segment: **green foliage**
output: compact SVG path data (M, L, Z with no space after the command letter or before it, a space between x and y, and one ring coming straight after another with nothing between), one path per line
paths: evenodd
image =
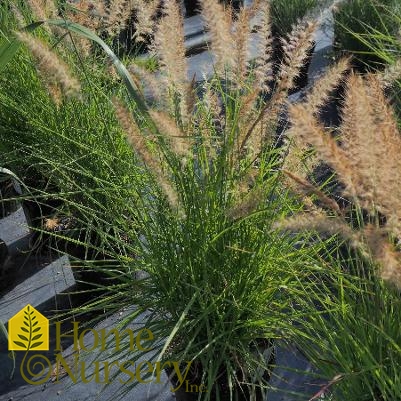
M5 58L0 58L4 68L0 78L0 143L1 165L9 167L23 180L30 189L29 197L34 198L44 211L49 200L58 200L62 206L58 212L60 216L67 215L75 219L75 229L67 233L77 239L81 230L85 232L85 241L90 239L95 231L103 232L102 241L107 241L108 233L116 233L121 226L127 227L127 212L135 203L137 189L145 183L140 177L141 171L130 146L116 120L109 99L112 93L116 93L116 85L101 67L105 59L81 59L72 53L64 56L76 75L83 79L82 99L68 99L61 96L58 104L48 87L46 81L38 72L33 60L23 48L18 50L19 44L4 32L2 48L14 50ZM28 29L35 29L38 25L32 25Z
M348 250L343 246L343 256L333 254L328 263L325 281L317 283L314 290L309 287L308 292L320 313L309 316L300 323L303 327L305 337L298 342L304 352L318 368L329 385L328 392L332 394L334 400L366 401L377 400L395 401L401 399L401 376L399 368L401 361L401 329L399 323L401 316L401 300L398 292L390 288L377 278L374 266L355 253ZM359 272L358 276L341 273L345 269L354 273Z
M274 31L278 33L280 37L284 37L290 33L293 27L296 23L323 2L321 0L271 0L271 12L272 24Z
M389 32L379 28L378 29L373 26L367 26L364 33L355 33L355 40L359 41L360 45L368 50L366 57L378 59L379 67L383 64L388 66L389 70L393 70L397 73L398 68L397 63L401 56L401 43L399 33L401 26L401 6L396 9L394 9L389 17L391 26L397 27ZM387 95L391 103L393 104L398 116L401 117L401 91L400 80L399 80L387 90Z
M268 133L257 128L252 134L258 137L253 142L264 144L254 160L247 157L238 148L244 134L241 130L240 108L246 93L235 85L216 78L206 85L205 95L198 97L194 115L189 122L184 122L176 112L177 127L184 127L182 141L188 141L190 145L186 156L179 154L170 146L168 133L159 129L142 102L136 103L137 95L132 96L131 110L143 135L152 137L152 152L147 157L157 154L161 171L156 171L150 162L144 172L146 182L164 184L143 186L137 194L140 207L130 209L126 216L135 221L137 231L127 231L125 244L115 236L110 238L109 255L120 263L121 270L106 272L116 280L114 286L107 285L107 296L75 310L74 315L91 310L114 311L134 304L137 308L120 325L125 326L135 320L138 315L143 314L149 316L144 324L162 343L154 358L161 360L195 360L201 367L201 379L209 390L203 397L210 399L214 384L223 370L231 389L239 386L238 375L244 368L248 372L244 378L258 384L267 385L257 374L259 368L270 369L269 361L251 351L260 339L290 338L293 330L292 323L294 316L311 311L293 312L302 279L315 268L316 263L312 256L321 245L301 246L296 235L286 235L273 228L275 219L293 212L299 207L280 183L281 153L274 142L266 139L274 132L276 125L271 122ZM255 119L268 106L260 99ZM210 106L207 96L214 96L221 106ZM131 81L123 80L130 93L136 93ZM176 203L172 203L167 191L176 192ZM145 279L136 279L138 271L145 273ZM67 28L78 31L80 27L68 24ZM119 72L123 77L126 71L121 68ZM145 152L143 146L137 153Z
M400 5L398 0L351 0L340 3L337 12L335 12L335 38L338 51L346 51L354 54L362 65L366 64L368 67L376 66L382 62L383 60L372 52L372 45L375 41L374 35L380 35L393 36L397 34L401 26L394 18L394 14L400 11ZM364 37L364 40L359 40Z

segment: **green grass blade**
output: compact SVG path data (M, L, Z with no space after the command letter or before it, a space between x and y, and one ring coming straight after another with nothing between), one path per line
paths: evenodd
M100 45L105 52L110 58L122 79L131 97L134 101L139 109L140 113L148 117L148 109L143 98L139 93L134 82L126 68L115 54L105 42L98 36L95 33L79 24L64 20L48 20L47 23L53 25L66 29L90 40Z
M7 65L12 59L17 52L20 46L20 42L18 40L14 39L10 41L8 38L5 38L3 43L0 46L0 72L4 70ZM34 30L44 22L35 22L25 27L24 30L29 32Z

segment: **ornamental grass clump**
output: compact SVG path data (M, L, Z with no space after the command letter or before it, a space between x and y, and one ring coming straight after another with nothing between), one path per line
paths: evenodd
M130 104L124 107L118 101L114 102L118 117L133 147L156 184L148 195L145 190L143 203L137 213L136 221L144 221L132 252L139 256L131 264L131 268L145 271L148 276L136 284L137 292L126 296L132 278L126 273L121 279L127 289L113 294L116 304L133 303L139 307L127 322L147 310L154 311L144 324L158 338L167 340L155 355L158 360L192 361L191 380L208 391L198 396L203 400L242 399L258 399L266 387L273 361L272 339L291 335L291 307L299 281L305 275L306 265L312 267L313 248L294 248L298 236L283 234L271 227L277 215L286 215L296 206L280 183L281 154L276 147L275 129L286 102L286 95L292 86L312 41L315 26L312 22L294 29L291 37L285 41L286 56L282 62L279 78L274 88L260 85L264 68L264 82L271 80L270 35L265 25L259 32L261 52L254 65L256 69L250 68L245 40L251 33L251 17L259 13L267 19L269 11L265 2L258 4L253 8L240 10L238 19L233 19L232 12L215 1L205 0L202 4L202 13L212 34L210 46L216 60L214 77L195 89L186 78L186 60L179 41L171 49L167 46L171 35L168 28L179 14L176 2L166 2L153 46L156 55L161 55L161 79L166 83L159 93L160 98L151 109L130 111ZM229 51L238 32L245 36L236 51ZM270 358L258 350L260 342L270 349Z
M348 339L344 346L352 343L358 312L368 317L373 307L393 317L391 301L382 308L381 297L371 295L384 283L348 277L343 266L314 257L328 250L315 231L342 235L362 260L373 262L380 277L400 288L399 243L399 163L397 157L401 144L394 114L382 92L397 76L396 65L381 74L362 76L349 71L349 60L342 60L328 70L302 103L289 106L292 127L288 134L288 149L280 148L276 132L291 90L312 45L316 22L305 22L292 28L290 35L282 40L284 56L275 67L271 55L270 8L264 0L239 10L237 15L216 0L201 0L201 10L211 37L209 48L214 58L214 74L197 86L189 75L184 48L182 19L178 1L164 1L157 27L150 21L157 2L146 2L150 7L143 35L153 37L150 48L161 67L156 76L134 64L127 70L107 44L89 29L111 40L129 19L128 2L71 2L58 12L69 19L52 20L30 38L27 32L15 34L37 60L28 59L26 51L13 60L21 61L3 75L5 63L0 57L2 87L14 89L0 92L2 148L12 150L6 161L17 166L25 154L29 177L31 164L47 178L39 194L49 196L50 182L60 186L61 213L80 212L78 220L102 239L95 247L110 259L101 265L85 261L112 279L96 288L107 294L72 311L74 316L94 310L103 315L127 309L118 329L132 324L145 326L156 338L150 359L158 362L179 361L188 366L190 383L207 390L197 394L198 401L259 400L269 385L275 362L274 346L276 339L290 341L299 334L317 365L319 344L339 361L341 338ZM360 360L386 336L393 339L379 343L381 349L397 350L398 332L379 312L367 325ZM344 188L343 195L352 205L344 210L330 194L310 180L310 173L322 160L329 164ZM346 83L342 123L337 129L324 128L318 113L340 81ZM96 67L103 60L87 39L103 47L120 77L111 82ZM73 84L71 92L63 79L38 60L38 45L48 61L49 51ZM62 93L61 102L54 102L43 86L50 71ZM381 376L371 358L368 368L385 383L398 383L394 364ZM257 34L258 56L249 62L249 37ZM121 351L113 360L133 360L132 350L121 343ZM0 55L9 57L16 42L2 43ZM48 230L57 228L58 214L45 220ZM346 373L353 376L355 361L350 350ZM332 376L330 385L339 382L345 364ZM395 396L396 392L381 393L374 388L368 396ZM359 305L358 295L366 290L366 303ZM292 197L292 190L302 197L305 207ZM143 96L149 86L153 96L151 102ZM131 389L128 384L121 389L121 397ZM331 238L332 243L336 253L340 246ZM69 70L56 56L68 61ZM80 88L73 78L81 77ZM318 341L312 342L316 328ZM119 85L119 78L125 85L125 91Z
M101 220L110 226L97 226L99 236L107 238L107 254L121 266L106 272L113 278L113 285L105 286L107 296L83 306L73 314L90 310L112 312L134 304L137 309L121 322L122 327L132 322L139 316L146 316L143 323L161 343L151 358L160 361L191 361L193 368L190 373L194 384L203 384L207 391L198 395L201 400L258 400L266 388L274 360L273 341L278 338L289 340L295 329L292 324L293 317L311 311L293 311L292 306L296 306L300 282L311 275L317 263L312 254L320 248L320 242L305 247L299 240L301 236L283 233L272 225L278 216L285 217L299 208L281 182L282 152L278 147L277 126L286 107L288 91L292 88L312 44L316 22L305 22L293 28L291 34L283 40L284 56L273 78L271 55L270 11L267 2L257 2L252 6L240 9L236 18L230 7L225 7L216 0L201 0L201 10L211 37L209 47L215 60L213 76L196 86L188 76L183 40L172 35L183 34L182 17L178 3L172 0L163 3L159 24L152 32L154 39L150 47L159 60L159 76L154 76L137 66L130 68L131 74L112 52L105 42L88 29L73 21L51 20L48 25L64 28L100 45L110 57L128 92L115 87L109 93L109 110L113 111L130 145L136 171L144 175L136 181L127 180L127 187L135 192L120 215L101 214ZM249 61L248 47L251 34L257 34L259 51L255 60ZM109 207L119 200L120 193L110 189L104 193L105 197L99 207ZM142 96L140 85L149 83L154 96L151 103ZM97 222L98 212L95 207L87 208L81 203L90 222ZM125 232L113 229L126 219ZM263 23L256 27L252 22L257 15ZM83 172L78 163L76 174ZM96 181L96 175L92 173L88 176ZM98 180L99 186L105 184L104 180ZM85 173L94 171L88 166Z
M210 0L201 1L202 15L211 34L210 48L215 60L213 77L197 86L188 78L183 40L172 36L183 31L179 3L172 0L164 2L151 49L159 59L160 72L157 78L137 66L131 69L132 76L100 38L76 23L67 21L51 21L51 26L68 29L97 42L106 50L126 85L130 98L117 90L110 102L144 177L124 214L128 225L134 222L135 230L127 230L124 241L116 237L114 246L108 233L109 254L119 261L121 269L108 272L118 284L106 287L108 297L90 303L74 313L91 309L111 312L125 306L136 305L136 309L121 324L126 325L145 312L145 324L162 343L153 357L159 361L193 361L192 382L206 386L207 392L199 394L199 400L241 399L258 399L266 388L274 360L273 341L277 338L289 339L293 330L291 309L296 300L300 281L314 269L313 252L320 244L306 248L299 243L298 236L288 235L272 227L277 216L286 216L298 207L281 183L282 152L277 147L276 128L286 104L288 92L292 87L312 44L316 23L306 22L293 29L289 37L283 39L284 54L273 86L269 10L267 2L256 2L252 7L240 9L236 19L231 8ZM251 33L258 35L259 52L255 60L249 61L248 42ZM154 96L151 107L137 86L150 82ZM256 27L251 21L258 15L264 23ZM138 271L145 272L140 281L136 279Z

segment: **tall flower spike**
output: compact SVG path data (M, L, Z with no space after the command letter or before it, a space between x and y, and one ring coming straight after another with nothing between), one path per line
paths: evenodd
M354 182L354 172L350 166L349 161L344 152L338 145L336 141L332 138L330 133L323 128L313 115L310 114L306 106L301 104L298 104L289 106L289 113L293 125L290 133L295 136L296 140L300 143L313 145L317 151L320 158L330 164L336 171L342 181L346 186L348 193L355 197L356 193Z
M359 178L354 180L358 198L364 208L372 212L379 211L390 218L400 210L401 190L399 184L401 177L401 162L398 155L401 151L401 140L393 110L384 96L379 79L371 74L364 78L352 74L349 79L343 110L343 123L341 127L341 139L350 164L355 176Z
M28 0L26 1L35 17L40 20L45 20L51 18L56 18L58 15L58 11L54 0Z
M27 0L27 3L33 14L38 20L42 20L42 21L47 19L46 10L42 1L40 0Z
M317 25L317 21L313 22L301 23L294 27L288 39L283 39L284 58L280 66L280 70L275 91L270 101L266 103L247 131L243 136L242 142L240 146L240 151L242 152L248 141L255 130L263 121L267 129L265 132L271 132L272 127L275 126L280 116L280 113L287 100L288 91L294 86L295 80L299 74L305 60L314 40L314 35ZM266 133L262 133L260 141L264 141Z
M184 31L183 24L183 20L180 8L176 0L165 0L163 9L164 15L160 21L159 26L155 34L153 49L160 60L161 65L161 69L167 81L168 88L173 91L173 96L179 96L181 116L186 120L188 119L188 103L186 98L187 80L187 62L185 56Z
M289 91L294 85L295 80L298 76L314 40L314 35L317 25L317 21L312 22L300 23L295 26L287 38L282 38L282 44L284 52L284 58L280 66L279 81L279 91Z
M18 28L21 28L25 26L26 24L25 18L24 17L18 8L15 4L12 3L10 4L11 10L14 16L18 26Z
M233 79L235 85L240 88L244 86L246 78L248 66L249 44L251 31L251 27L250 20L252 13L250 9L244 7L240 9L238 14L237 19L234 23L233 30L233 35L235 35L236 40L234 41L235 67L235 76Z
M274 224L274 228L284 230L299 232L309 230L314 230L320 233L332 235L338 234L351 241L354 246L358 246L362 243L358 232L349 227L343 219L339 217L330 217L321 210L318 209L311 212L297 214L294 216L285 218L278 221Z
M207 109L203 116L199 121L199 127L198 131L202 136L202 141L208 153L208 157L212 160L216 159L217 155L217 149L222 136L216 135L216 127L224 127L224 121L222 117L222 105L217 93L212 88L209 82L205 78L203 102L202 103Z
M337 203L326 195L324 192L306 180L302 177L300 177L289 171L283 170L284 173L296 183L297 183L301 190L308 196L312 194L316 196L323 205L340 215L341 211Z
M133 5L130 0L109 0L109 6L106 13L105 19L105 23L107 27L107 33L112 36L114 36L123 29L125 28L130 17L133 9Z
M55 2L52 0L46 0L44 3L46 16L49 18L57 18L58 14L58 11Z
M132 73L136 80L143 84L139 86L141 86L144 94L147 99L151 97L160 104L164 105L165 93L165 89L160 83L160 82L156 76L148 71L144 68L133 63L128 66L128 70Z
M162 0L151 0L146 2L143 0L134 0L133 3L137 22L135 26L135 30L134 37L137 42L146 41L148 36L150 36L154 31L155 25L156 23L155 16Z
M386 88L391 86L394 85L395 81L401 79L401 59L397 59L394 63L386 67L384 71L378 74L378 77L383 88Z
M345 99L343 111L343 123L341 126L341 136L342 146L348 159L349 166L354 177L354 181L357 197L364 207L370 211L374 211L375 190L377 187L378 179L377 174L381 156L381 151L378 145L381 133L377 132L375 125L375 117L372 102L369 101L368 90L363 78L353 73L348 79Z
M380 268L379 274L382 279L390 283L399 289L401 289L401 257L400 253L396 251L393 245L389 241L388 236L385 231L376 228L369 224L363 231L364 234L367 241L368 246L372 253L373 259L379 264Z
M377 155L377 159L376 163L377 169L376 175L378 179L375 188L374 194L375 196L374 201L380 211L387 216L388 221L397 222L399 228L401 204L401 188L399 184L401 181L401 162L399 155L401 152L401 138L397 123L397 118L393 109L384 95L380 81L376 75L370 74L366 77L367 95L372 107L374 115L374 128L379 137L375 145Z
M267 2L261 2L258 11L259 18L258 41L258 55L255 61L255 87L258 91L262 90L267 92L270 91L269 84L273 79L272 48L272 39L270 15L270 4Z
M105 7L103 1L97 1L81 0L77 2L70 1L70 7L68 11L68 17L73 21L90 29L95 31L99 29L102 23L102 18L106 18L106 14Z
M36 21L37 20L44 21L48 19L46 4L41 0L27 0L27 3ZM50 28L47 24L43 24L42 26L50 35L52 32Z
M74 77L72 75L66 63L65 63L43 42L29 34L24 32L16 32L17 38L27 46L37 61L37 68L46 79L54 79L60 86L64 95L71 98L72 96L79 97L81 89L79 81Z
M233 56L234 52L234 44L231 30L232 24L231 8L229 6L226 11L222 5L217 0L201 0L201 12L206 24L208 30L211 36L211 49L215 57L215 72L220 75L224 73L226 67L233 68L235 61Z
M318 112L321 106L322 106L328 101L331 94L334 89L340 85L344 78L345 73L349 70L350 66L349 59L347 58L342 58L341 60L328 68L321 78L320 77L313 87L307 98L308 111L314 114Z
M237 142L235 152L235 159L238 160L241 158L242 154L240 147L244 139L247 129L250 125L257 115L257 102L259 94L259 90L253 90L249 93L245 93L241 98L238 121L239 125L239 132L237 138ZM260 137L253 141L255 139L255 135L250 138L247 148L253 148L255 151L256 155L260 146L257 140L261 138Z

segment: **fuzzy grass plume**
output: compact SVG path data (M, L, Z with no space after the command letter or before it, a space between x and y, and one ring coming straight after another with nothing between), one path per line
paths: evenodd
M347 66L347 60L342 60L328 71L325 77L321 78L304 102L292 105L289 109L292 125L290 135L304 147L313 146L319 158L330 165L337 174L338 178L345 187L344 194L359 208L367 212L371 219L377 220L377 214L385 216L384 222L362 226L360 234L372 257L379 264L381 277L401 288L401 254L399 249L393 245L393 238L401 239L401 161L399 156L401 152L401 138L394 112L383 92L383 74L368 74L364 77L352 71L346 79L346 87L342 110L342 122L335 136L332 129L324 127L319 120L318 112L321 105L325 103L332 88L343 79ZM311 221L316 220L311 215Z
M144 42L154 33L156 21L155 17L160 6L162 0L152 0L145 2L142 0L134 0L133 3L137 22L135 26L135 30L134 37L138 42Z
M25 32L17 32L16 35L19 40L24 43L31 52L35 59L37 64L37 67L45 81L54 80L60 87L63 94L67 97L79 97L81 86L79 82L72 74L67 64L53 51L49 47L46 43Z
M273 79L273 64L272 60L273 48L272 49L273 39L271 30L270 11L270 6L268 2L262 2L258 10L259 21L258 38L258 54L255 63L255 70L254 70L256 78L255 83L255 89L258 90L262 89L267 92L271 91L269 84Z
M201 0L201 12L211 36L211 49L215 57L215 69L218 74L223 73L226 68L234 67L234 50L235 46L231 30L232 28L232 10L230 6L226 8L216 0Z
M106 32L113 37L119 32L126 27L129 19L134 8L132 2L128 0L111 0L106 12L105 19Z
M164 15L159 22L158 27L155 33L155 38L152 47L161 64L161 71L171 94L173 103L177 101L177 97L180 105L180 114L184 119L189 119L190 108L187 96L188 92L188 81L187 62L185 56L183 17L179 6L176 0L165 0L162 11Z

